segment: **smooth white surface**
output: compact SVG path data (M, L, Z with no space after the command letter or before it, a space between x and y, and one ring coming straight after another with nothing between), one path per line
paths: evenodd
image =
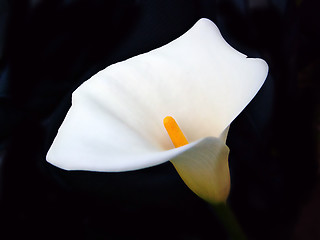
M186 33L174 41L162 47L119 63L112 65L101 71L80 86L73 94L71 107L47 155L47 161L61 168L71 170L114 171L121 171L132 170L159 164L169 160L196 145L207 137L214 137L219 138L222 133L251 100L262 85L267 75L268 65L261 59L251 59L231 47L225 42L216 26L210 20L201 19ZM172 144L166 132L162 122L167 115L175 118L191 144L174 150ZM198 146L197 151L206 151Z
M188 187L201 198L213 204L224 202L226 201L230 191L230 177L228 161L229 149L221 139L212 137L210 138L205 138L192 147L174 157L171 161L175 167L180 176Z

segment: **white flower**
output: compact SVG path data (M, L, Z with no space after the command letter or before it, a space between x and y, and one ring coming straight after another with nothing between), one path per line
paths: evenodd
M202 198L212 203L224 202L229 194L230 180L228 162L228 148L225 144L228 126L253 98L262 85L267 75L268 65L261 59L252 59L237 51L226 43L214 23L207 19L200 19L190 30L177 39L162 47L119 63L110 66L96 74L78 88L73 94L71 107L47 155L47 160L54 165L67 170L112 171L128 171L153 166L171 160L182 178L189 187ZM186 146L174 148L163 125L163 119L167 116L174 116L189 142Z

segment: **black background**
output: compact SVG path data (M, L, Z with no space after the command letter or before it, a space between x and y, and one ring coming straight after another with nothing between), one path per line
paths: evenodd
M226 235L209 206L190 191L179 178L170 163L143 170L121 173L68 172L52 166L45 161L45 155L70 105L70 97L73 90L95 73L111 64L153 49L171 41L185 32L201 17L207 17L216 23L225 38L232 46L251 57L261 57L268 62L270 69L269 75L264 85L256 97L231 125L227 143L231 150L229 158L232 184L229 203L250 239L320 239L320 195L317 145L319 141L319 60L320 25L318 1L254 0L132 0L104 1L100 0L14 1L0 0L0 217L0 239L10 239L36 237L47 239L227 239Z

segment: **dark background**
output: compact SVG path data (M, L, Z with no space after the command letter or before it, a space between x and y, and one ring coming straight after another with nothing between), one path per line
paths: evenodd
M229 158L232 182L229 203L250 239L320 239L320 185L318 168L319 152L319 80L320 17L317 1L297 0L133 0L106 1L98 0L58 0L54 1L34 0L0 0L0 239L12 239L38 237L47 239L228 239L210 207L190 191L179 178L170 163L147 169L123 173L68 172L52 166L45 161L45 155L70 105L71 92L84 81L100 70L111 64L153 49L171 41L185 32L201 17L207 17L217 24L225 38L232 46L251 57L261 57L268 62L270 69L269 75L264 85L256 97L231 125L227 143L231 150Z

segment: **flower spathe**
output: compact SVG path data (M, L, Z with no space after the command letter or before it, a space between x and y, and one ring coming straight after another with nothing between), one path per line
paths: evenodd
M228 45L213 22L207 19L200 19L192 28L179 38L162 47L149 52L112 65L99 72L81 85L72 95L72 105L47 155L47 161L61 168L68 170L113 171L128 171L153 166L171 160L182 178L191 189L202 198L210 202L224 202L229 193L230 181L228 163L228 148L225 144L226 134L229 125L251 100L263 84L268 72L268 65L261 59L248 58ZM189 144L178 148L174 148L161 121L167 116L172 116L176 119L188 140Z

